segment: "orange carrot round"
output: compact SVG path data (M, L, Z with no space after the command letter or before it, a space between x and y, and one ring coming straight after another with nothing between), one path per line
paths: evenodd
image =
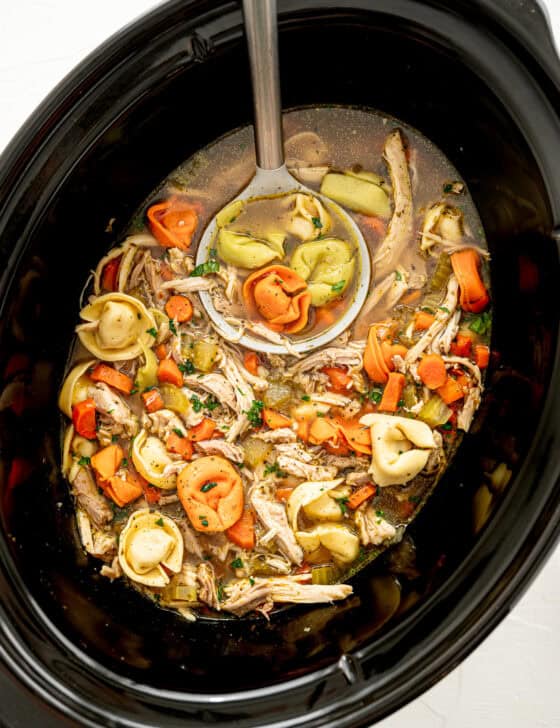
M417 331L423 331L429 329L435 320L435 315L432 314L426 311L417 311L414 316L414 329Z
M363 503L370 498L376 494L376 488L373 484L369 483L360 488L350 495L347 501L347 506L352 509L356 509Z
M160 344L155 348L155 352L156 356L160 361L167 358L167 351L165 346L162 342L162 344Z
M103 363L100 363L95 366L89 377L94 381L99 382L103 382L123 393L128 395L132 391L134 384L131 378L114 368Z
M165 304L165 310L170 319L177 321L178 323L182 323L190 321L193 315L193 307L189 299L182 295L172 295Z
M147 412L152 413L164 408L164 403L160 393L157 389L152 389L145 392L141 395Z
M183 375L178 366L173 359L162 359L159 363L157 371L157 377L159 382L172 384L177 387L181 387L183 384Z
M451 353L455 356L463 357L467 358L470 357L472 349L472 344L473 342L471 336L459 333L458 333L456 337L455 341L451 342L450 349Z
M252 351L247 351L244 355L244 366L252 375L258 376L258 368L260 365L260 360L256 352Z
M447 374L444 361L441 356L433 353L423 357L418 366L418 375L424 384L430 389L434 390L444 385L447 379Z
M187 436L191 442L198 442L212 438L216 429L216 423L212 420L208 418L204 418L201 422L189 430Z
M179 474L177 480L177 492L182 505L196 531L212 533L221 532L231 528L243 516L244 494L241 478L236 470L225 458L218 456L205 456L197 459L187 465Z
M124 453L120 445L112 444L96 452L91 458L91 465L99 480L104 481L109 481L116 473L120 466L124 457Z
M330 381L329 388L333 391L341 393L348 393L353 385L352 377L348 375L346 369L339 367L323 367L321 371L328 376Z
M445 383L441 387L437 388L437 393L441 398L445 404L450 404L463 398L464 396L464 390L460 383L453 378L448 376Z
M480 369L484 369L488 367L490 355L489 347L484 345L475 345L475 362Z

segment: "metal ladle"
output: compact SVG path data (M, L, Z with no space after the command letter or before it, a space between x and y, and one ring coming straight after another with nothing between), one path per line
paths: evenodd
M344 331L357 316L366 298L370 282L371 268L368 248L360 230L353 219L333 201L302 185L286 168L283 147L278 52L277 13L276 0L243 0L244 22L249 52L254 103L254 123L257 165L255 175L250 182L228 205L233 201L299 192L312 195L340 219L353 235L360 258L356 273L357 281L353 298L343 314L330 328L304 339L291 340L291 349L299 353L306 353L323 346ZM245 331L240 338L238 329L227 322L214 306L211 293L204 291L199 293L201 301L214 325L226 340L238 342L244 346L262 352L282 354L289 353L284 345L272 343ZM215 217L207 227L199 244L196 260L197 265L207 261L217 232Z

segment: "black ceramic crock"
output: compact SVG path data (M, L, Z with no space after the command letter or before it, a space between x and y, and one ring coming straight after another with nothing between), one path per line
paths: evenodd
M280 46L284 107L328 103L374 107L416 126L443 150L467 180L483 222L491 249L494 304L493 360L484 406L450 470L411 530L429 579L422 597L407 611L388 619L387 578L374 564L355 580L355 598L333 607L287 609L268 623L260 619L186 622L101 577L76 547L69 496L59 474L59 420L55 403L84 278L105 250L116 241L136 207L170 170L200 147L251 118L250 86L239 3L225 0L173 0L136 22L97 50L49 96L9 146L0 161L0 376L0 479L3 527L0 536L0 670L3 698L0 712L7 724L151 726L191 725L358 726L370 724L418 695L461 661L505 615L536 573L557 538L560 502L559 465L558 285L560 269L555 225L560 222L560 69L541 10L530 2L484 0L280 0ZM472 534L472 497L483 480L484 457L507 461L515 475L481 532Z

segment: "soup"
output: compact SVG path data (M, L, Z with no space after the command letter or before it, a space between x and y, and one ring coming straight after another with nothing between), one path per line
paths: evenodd
M65 416L63 468L75 498L77 526L85 551L102 562L100 573L110 579L123 579L159 604L193 620L199 615L268 613L283 603L324 603L347 598L353 591L349 578L390 546L401 542L409 524L426 501L468 429L482 398L484 373L489 361L490 316L487 253L479 218L463 181L437 148L412 129L376 113L340 108L294 110L285 119L287 165L312 192L227 204L250 179L254 164L249 127L236 131L209 146L176 170L141 208L125 238L102 259L88 285L59 405ZM373 268L371 288L358 316L344 333L313 354L299 355L290 344L328 329L344 314L361 273L355 243L330 200L344 207L354 218L367 241ZM212 325L199 294L206 291L223 316L266 341L284 344L285 354L256 352L222 338ZM206 225L218 213L218 231L208 260L195 266L196 248Z

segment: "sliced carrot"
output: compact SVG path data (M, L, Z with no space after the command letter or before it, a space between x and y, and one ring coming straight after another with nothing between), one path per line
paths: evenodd
M363 365L369 377L375 383L384 384L388 381L389 370L384 360L377 334L377 327L373 324L369 329L367 341L363 359Z
M349 496L346 503L349 508L354 509L358 508L360 505L370 498L375 495L377 488L372 484L366 484L357 490Z
M459 382L452 377L448 376L444 385L437 388L437 393L446 404L450 404L463 398L464 394L463 388Z
M466 334L458 333L456 337L455 341L451 342L450 349L451 353L455 356L463 357L467 358L470 357L472 350L472 344L473 342L472 337Z
M353 387L353 381L352 377L348 375L346 369L339 367L324 367L321 371L328 376L330 381L329 388L333 391L341 393L347 393Z
M294 488L288 487L284 487L282 488L276 488L275 496L277 500L283 502L287 501L293 492Z
M164 359L159 362L157 374L158 381L171 384L177 387L181 387L183 384L183 375L175 361L172 359Z
M164 408L164 403L160 393L157 389L152 389L145 392L141 395L147 412L152 413Z
M115 474L120 467L124 457L124 453L120 445L112 444L100 450L91 456L91 465L100 481L109 481Z
M305 419L297 419L297 436L305 442L309 441L311 422Z
M90 374L90 378L94 381L99 382L103 382L123 393L129 395L134 386L133 380L129 377L116 369L103 363L98 363Z
M92 440L96 438L96 412L95 403L92 398L88 398L72 406L72 418L74 427L77 433L83 437Z
M256 352L250 351L246 351L244 357L244 366L247 371L256 376L258 376L258 368L260 365L260 360Z
M193 448L192 441L185 435L181 436L175 432L171 432L166 441L166 447L169 451L180 455L185 460L191 460L193 453Z
M190 246L194 232L198 223L198 215L193 205L176 197L172 197L168 200L151 206L148 210L147 216L151 232L161 245L165 247L175 247L186 251Z
M128 478L123 478L119 476L112 476L108 481L100 484L107 495L121 508L130 503L138 499L144 492L142 486Z
M418 366L418 375L424 384L430 389L434 390L444 385L447 379L447 374L444 361L441 356L434 354L428 354L422 358Z
M334 312L329 305L319 306L320 307L315 308L315 323L325 328L331 325L335 322L336 317Z
M228 539L243 549L252 550L255 546L255 539L254 516L251 510L244 510L239 520L226 530L226 535Z
M330 418L316 418L310 425L309 434L309 442L316 445L320 445L326 442L330 442L334 446L338 445L339 435L339 429L336 423Z
M429 329L435 320L435 315L425 311L417 311L414 316L414 329L417 331L423 331Z
M372 450L371 443L371 432L370 428L360 424L359 419L345 420L341 418L336 418L342 435L349 448L355 452L365 454L371 455Z
M264 408L262 411L262 418L266 425L271 429L290 428L292 424L292 420L288 417L272 409Z
M460 290L460 305L463 310L476 313L479 313L485 309L489 302L489 296L479 272L480 257L477 251L471 248L468 248L452 254L451 259L453 270L458 282Z
M480 369L484 369L488 367L490 355L489 347L484 345L475 345L475 362Z
M383 392L383 395L380 403L378 407L379 411L393 412L398 409L398 404L401 399L405 384L405 377L403 374L396 372L391 372L388 376L388 380Z
M395 367L393 361L393 357L397 355L404 358L408 350L404 345L398 344L391 344L385 341L381 343L381 350L385 364L389 371L394 371Z
M148 504L154 504L160 501L161 494L161 490L155 486L151 485L144 481L143 487L144 496Z
M117 279L122 256L117 257L112 259L104 266L101 278L101 285L104 290L115 292L117 289Z
M190 321L193 315L193 307L189 299L182 295L172 295L165 304L165 310L170 319L177 321L178 323L182 323Z
M157 358L161 361L167 358L167 351L165 346L163 343L158 345L155 349L155 353Z
M199 424L191 428L190 429L187 434L188 439L192 442L198 442L204 440L211 439L216 429L216 423L212 420L208 418L204 418Z
M359 219L364 225L373 231L376 235L381 236L385 236L386 230L386 224L381 218L374 216L368 216L364 215Z
M406 294L399 300L399 304L406 305L411 305L420 299L421 295L421 289L415 289Z

